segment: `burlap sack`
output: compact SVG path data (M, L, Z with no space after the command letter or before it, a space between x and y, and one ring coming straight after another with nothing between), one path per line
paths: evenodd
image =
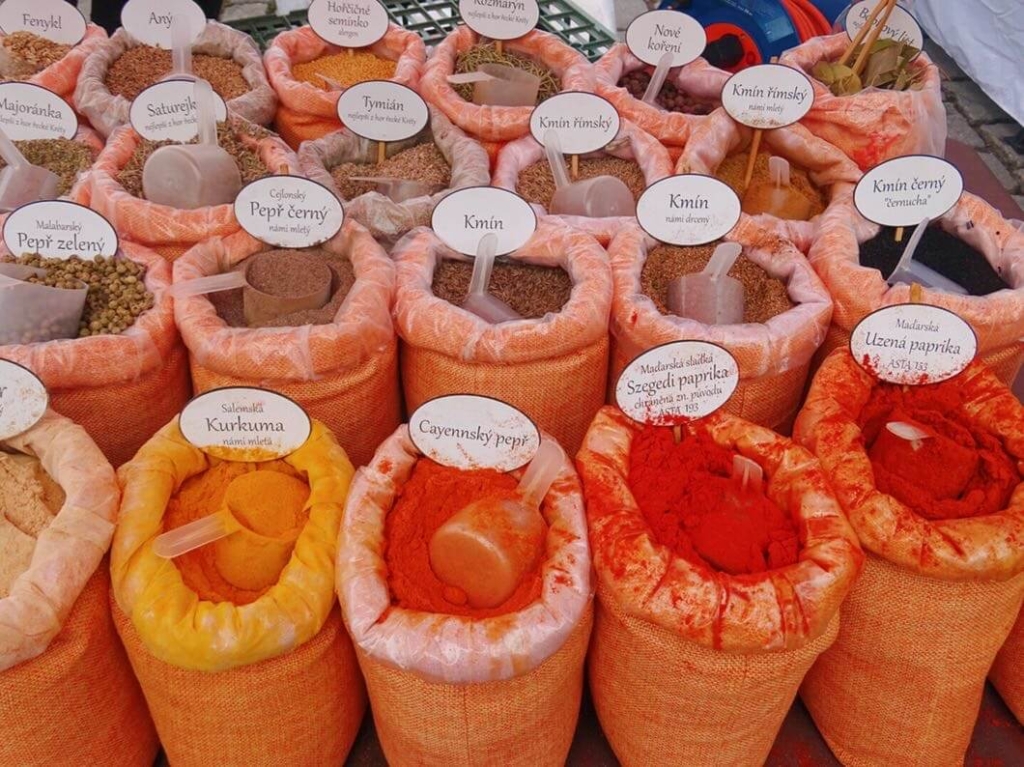
M843 607L843 622L837 642L819 660L806 678L801 694L825 740L844 765L962 765L981 703L985 677L1017 617L1024 595L1024 491L1018 486L1008 508L994 515L929 522L895 499L877 490L857 419L877 382L858 366L847 350L832 353L818 372L796 425L795 438L816 453L862 545L870 552L864 572ZM1006 450L1019 461L1024 460L1024 407L984 364L975 363L960 376L970 421L1001 438Z
M762 132L761 151L786 159L794 166L807 172L812 183L823 192L829 204L834 204L851 193L862 175L860 169L840 150L815 136L798 123L788 127ZM734 121L724 109L718 109L694 129L675 167L675 173L696 173L714 176L723 161L730 155L749 151L754 131ZM808 251L821 219L820 215L808 221L782 219L767 213L752 217L757 224L792 242L804 253Z
M308 442L284 459L307 479L310 485L309 518L276 585L247 605L202 600L185 584L176 564L153 553L152 540L162 532L167 503L185 480L206 470L215 461L184 440L176 419L160 430L118 474L124 493L111 559L113 610L115 621L147 700L171 765L246 764L343 764L365 710L365 695L348 639L334 607L334 562L343 506L353 473L352 465L329 431L316 420Z
M1008 639L998 654L990 674L990 678L1004 701L1013 712L1019 722L1024 723L1024 613L1022 611Z
M571 453L576 451L591 419L603 402L608 361L607 319L611 302L612 285L605 252L593 238L553 222L542 222L529 242L513 254L515 259L530 264L563 267L574 283L572 295L560 312L540 318L493 325L433 294L431 286L435 267L443 259L469 260L449 249L428 229L415 229L398 243L392 253L399 275L394 319L402 342L402 381L408 413L438 395L468 392L494 397L521 409Z
M297 150L302 142L317 139L342 127L337 114L337 102L341 91L327 91L317 85L297 80L292 76L292 65L339 53L347 50L328 43L314 33L310 26L279 33L264 54L264 62L269 80L280 101L274 120L277 131L291 147ZM426 58L425 46L417 34L391 23L385 36L366 50L378 56L397 62L395 74L391 79L416 90Z
M346 162L376 163L376 145L365 141L346 129L329 134L317 140L304 142L298 152L299 163L305 176L324 185L343 201L346 216L365 226L375 238L393 242L416 226L429 226L434 207L452 190L490 184L489 160L483 147L450 122L439 110L430 107L430 129L406 142L392 142L387 145L387 155L391 156L425 141L433 141L451 166L451 181L448 188L430 196L422 196L398 203L378 192L368 192L350 200L344 200L331 174L333 167Z
M145 703L113 628L107 601L109 579L104 558L114 531L119 492L113 470L83 429L51 410L32 429L3 443L4 450L34 455L66 494L66 501L50 525L39 534L29 569L17 577L0 604L0 764L30 767L48 767L74 759L76 763L144 767L152 765L158 746Z
M617 137L604 150L583 156L587 158L610 156L637 162L640 166L648 186L672 174L672 161L665 147L648 133L627 121L623 121ZM534 163L546 163L543 146L529 134L505 145L498 154L492 185L515 192L520 172ZM553 218L571 227L585 231L606 246L622 227L635 220L635 216L593 218L582 216L563 216ZM534 211L542 217L549 213L542 205L532 204Z
M242 67L241 75L250 87L250 91L226 102L229 111L255 124L269 125L275 114L277 99L268 81L259 51L252 38L247 34L210 19L192 47L192 53L229 58ZM86 116L92 125L105 136L110 136L118 127L128 124L131 100L111 93L105 83L109 68L127 51L142 44L121 27L110 38L95 46L84 62L74 93L74 103L77 111Z
M617 43L608 50L594 66L598 94L610 100L622 117L634 123L664 144L674 147L686 145L692 131L707 120L706 116L667 111L636 98L618 84L623 75L644 67L651 73L654 68L646 65L632 54L624 43ZM684 92L699 98L720 102L722 89L731 74L710 65L702 57L689 64L671 71L669 80Z
M86 26L86 34L82 41L71 50L65 57L24 80L27 82L39 85L55 93L65 100L71 101L83 65L88 56L107 39L107 33L103 28L91 23ZM0 73L0 77L11 77L8 73ZM0 31L0 42L4 36Z
M897 92L872 87L852 96L838 97L813 76L813 68L820 61L836 61L842 56L850 41L845 32L831 36L815 37L783 54L779 62L803 71L810 79L814 88L814 101L810 112L799 122L812 133L839 148L864 171L886 160L912 154L944 155L947 132L945 108L943 104L939 70L926 54L921 54L914 63L914 68L926 70L921 89Z
M825 337L832 310L831 300L824 286L795 247L743 216L739 224L725 239L740 243L749 259L786 283L789 295L796 307L761 324L707 326L686 318L661 314L653 303L641 290L641 275L648 251L659 244L635 225L624 228L609 246L615 290L611 322L612 344L608 399L613 400L616 383L624 368L639 354L663 343L682 340L704 340L721 345L736 357L740 374L739 385L724 410L757 424L785 432L799 408L812 356Z
M99 156L105 145L105 139L95 131L80 123L72 140L89 146L94 160ZM62 199L76 199L80 189L87 183L88 169L78 173L72 187ZM10 212L0 213L0 228L7 218Z
M763 765L807 669L835 639L839 625L839 607L857 575L863 556L818 463L808 452L768 430L721 412L707 419L714 441L760 463L766 472L768 496L794 516L803 546L798 563L758 575L732 576L693 565L656 541L628 486L630 449L641 426L608 406L596 416L576 461L583 481L598 587L597 618L588 664L590 687L602 728L623 765Z
M171 281L170 266L160 256L144 247L122 240L120 252L123 256L146 266L146 286L156 299L154 307L138 318L133 326L120 334L19 345L0 346L0 358L7 358L32 370L49 390L51 407L83 427L115 467L127 461L146 440L184 406L191 394L185 348L175 326L171 298L164 293ZM10 255L6 247L0 247L0 257Z
M579 480L567 458L541 509L549 525L541 598L517 613L482 619L423 612L392 606L384 560L386 516L420 456L403 425L381 446L370 465L357 472L345 511L338 551L337 586L343 613L367 684L378 736L388 762L393 765L510 766L563 765L573 739L581 697L584 659L592 621L589 549Z
M389 258L367 231L354 222L347 220L341 232L323 248L350 256L357 278L332 324L289 328L229 328L206 296L183 297L175 302L176 318L188 351L193 384L197 393L227 386L255 386L275 390L293 399L329 427L357 466L368 462L376 448L400 422L397 344L390 313L395 290L394 268ZM253 254L271 248L242 231L233 237L213 239L193 248L174 265L175 282L222 273Z
M1008 385L1013 382L1024 358L1024 240L1024 233L987 203L973 195L965 193L958 204L940 220L941 226L979 251L1012 288L982 297L959 296L924 288L921 301L949 309L967 321L977 334L981 359ZM830 208L823 216L807 257L830 292L835 305L831 326L817 358L819 362L836 348L847 347L852 330L865 316L881 307L908 302L910 285L900 284L889 287L878 270L861 267L859 263L859 245L879 234L880 228L862 218L849 200Z
M129 194L116 178L118 174L130 160L141 139L131 126L123 126L114 131L87 178L87 182L76 189L75 200L101 213L112 223L122 238L143 244L155 250L169 260L173 260L193 245L214 237L221 237L241 231L231 204L183 210L149 202ZM296 156L281 139L269 133L261 140L240 132L245 144L258 150L260 157L271 173L301 174ZM254 126L232 119L240 131L249 130Z

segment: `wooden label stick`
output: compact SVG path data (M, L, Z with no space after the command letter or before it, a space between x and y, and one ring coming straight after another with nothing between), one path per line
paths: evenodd
M904 233L904 227L900 226L902 227L897 227L895 234L895 242L902 242L903 237Z
M386 158L386 142L380 141L377 148L377 163L380 164L384 162Z
M578 179L579 171L579 159L578 155L571 155L571 177L574 181Z
M495 49L500 56L503 52L503 40L495 40Z
M743 188L745 189L749 186L752 176L763 133L763 131L759 129L754 132L750 149L750 153L744 177Z

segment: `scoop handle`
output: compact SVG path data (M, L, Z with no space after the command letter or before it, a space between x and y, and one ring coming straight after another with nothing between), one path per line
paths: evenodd
M497 236L493 233L489 233L483 236L478 244L469 289L469 294L486 295L494 260L497 248Z
M449 84L468 84L480 82L484 82L498 79L484 72L472 72L448 75L446 79Z
M167 559L172 559L225 537L235 531L234 527L226 523L226 519L223 513L216 513L199 519L158 536L153 543L153 551L157 556Z
M711 258L702 273L716 280L726 275L742 253L742 247L739 243L729 242L718 244L715 249Z
M564 188L570 184L569 176L565 164L558 136L554 130L550 129L544 134L544 149L552 174L557 189Z
M198 127L199 143L203 145L218 146L215 104L212 86L205 80L197 78L194 83L194 95L197 103L198 117Z
M13 169L24 167L30 165L27 160L2 128L0 128L0 156L2 156L6 164Z
M244 287L248 284L244 272L229 272L221 274L175 283L168 291L172 298L182 298Z
M776 156L769 157L769 171L772 184L776 187L790 187L790 163L784 158Z
M175 14L171 21L172 71L172 75L191 75L191 36L188 18L182 14Z
M660 58L645 92L642 98L643 102L650 105L654 104L659 93L670 71L673 58L672 52L666 51Z
M761 493L763 484L763 468L755 461L740 455L735 455L733 461L732 478L739 486L741 492Z
M550 487L561 470L565 459L565 453L556 441L545 439L540 442L538 449L523 475L517 489L526 504L535 509L539 508Z
M931 220L926 216L915 229L902 255L893 272L895 274L903 270L907 270L912 260L917 247L921 240Z

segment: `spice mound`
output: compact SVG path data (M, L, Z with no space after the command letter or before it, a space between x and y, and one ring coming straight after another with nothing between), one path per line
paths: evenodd
M140 45L129 49L110 65L105 78L105 84L109 92L116 96L122 96L130 101L135 99L143 90L172 72L172 51L145 45ZM249 92L251 87L244 78L242 65L229 58L193 52L191 59L192 72L197 77L208 81L215 92L228 101Z
M558 313L570 299L572 288L571 278L562 268L532 265L503 258L494 261L488 292L503 301L525 319L539 319L550 313ZM468 293L473 267L472 261L446 260L439 261L433 276L432 289L435 295L457 306L462 306Z
M540 79L537 100L537 105L561 91L560 79L548 68L527 55L505 49L499 53L493 43L476 45L457 56L454 73L459 74L477 72L481 66L488 64L496 64L521 70L534 75ZM453 90L466 101L473 102L474 84L452 85Z
M482 618L507 614L521 610L541 597L542 567L539 563L522 580L512 595L504 602L494 608L473 608L468 605L465 593L442 582L431 569L429 557L429 542L440 526L469 503L492 495L506 497L514 493L518 483L512 476L488 469L462 470L446 467L424 458L418 461L387 516L385 526L385 557L392 602L397 607L428 612Z
M668 291L670 283L682 276L701 272L709 261L717 243L698 247L657 246L648 253L641 275L641 291L652 300L660 313L664 315L672 315L668 307ZM762 323L796 306L789 297L785 283L769 274L745 255L741 255L727 274L741 282L744 289L744 306L743 323Z
M702 429L684 429L682 438L677 444L671 428L646 426L633 439L630 454L629 485L636 501L656 540L689 562L733 575L755 574L793 564L797 561L800 549L799 535L792 517L760 491L741 490L731 477L734 452L720 446Z
M981 253L959 238L947 232L939 224L927 227L914 253L914 260L920 262L958 284L974 296L984 296L1011 287ZM907 245L907 239L897 243L894 229L884 227L880 233L860 246L860 262L862 266L879 270L884 279L889 279Z
M94 149L87 144L67 138L57 138L53 139L38 139L15 141L16 145L30 164L44 167L59 176L58 195L63 196L69 192L79 174L89 169L95 159ZM6 167L6 162L0 159L0 169Z
M616 177L623 181L636 200L642 194L647 185L641 168L636 161L606 156L597 158L581 158L578 163L579 173L572 181L581 181L604 175ZM529 202L549 208L556 189L549 165L545 159L525 168L519 173L516 189L517 193Z
M431 141L398 152L381 163L365 163L347 162L334 166L330 171L342 199L346 201L375 190L377 186L371 182L351 180L350 176L367 176L391 178L419 181L439 189L448 188L451 182L451 167L440 149Z
M58 43L26 31L17 31L2 38L2 46L8 57L13 57L14 62L9 62L13 71L3 72L5 76L28 77L59 61L71 51L72 46Z
M667 111L696 115L708 115L717 108L719 104L716 100L706 99L690 95L681 90L670 80L666 80L655 99L656 103ZM642 68L622 75L617 87L625 88L635 99L642 99L652 78L652 72Z
M38 536L46 529L65 501L65 493L44 470L39 460L31 456L0 451L0 599L8 596L13 583L30 565Z
M966 413L962 390L956 378L939 384L905 387L882 383L874 389L859 418L865 446L872 463L877 488L909 507L920 516L931 520L964 518L996 513L1005 508L1014 489L1022 481L1017 467L998 437L972 424ZM925 439L909 440L896 435L887 426L894 422L909 423L929 435Z
M772 210L763 204L764 192L773 188L769 167L770 153L758 152L750 184L744 189L744 179L749 158L749 151L728 156L717 169L715 176L730 186L741 198L743 211L751 215L767 212L784 219L795 220L810 220L824 211L828 201L826 195L812 183L806 171L794 166L790 166L790 178L789 193L796 196L796 204L783 202L780 209Z
M351 54L343 52L320 57L307 62L298 63L293 66L292 73L295 79L315 86L324 90L331 90L334 83L346 87L370 80L388 80L394 77L397 64L393 61L376 55L368 51L357 51Z

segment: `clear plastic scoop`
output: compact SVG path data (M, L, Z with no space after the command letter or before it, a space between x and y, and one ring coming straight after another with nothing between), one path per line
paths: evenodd
M952 280L921 263L913 260L915 251L930 223L930 219L925 218L916 228L907 245L895 269L887 281L890 286L898 283L909 284L918 284L925 287L960 295L966 295L967 291Z
M0 172L0 211L10 211L28 203L56 198L60 179L56 174L45 168L30 164L6 133L0 127L0 153L7 166Z
M218 146L215 104L212 88L205 80L197 79L194 84L194 93L197 104L199 144L172 145L159 148L146 161L143 171L143 192L148 201L180 209L193 209L230 203L234 200L241 188L241 175L234 158L226 151Z
M917 451L922 447L924 440L931 438L933 434L912 423L900 421L894 421L886 424L886 429L893 435L910 443L912 450Z
M446 80L451 84L474 84L473 102L478 105L503 106L535 106L540 86L540 78L523 70L498 64L482 64L476 72L449 75Z
M181 14L174 14L171 20L171 39L172 69L170 73L165 76L162 80L195 80L192 70L192 44L190 27L188 18Z
M393 201L400 203L418 197L431 195L443 189L444 184L429 184L423 181L377 176L350 176L349 180L376 184L378 192L388 197Z
M612 176L604 175L577 182L570 182L557 133L549 129L544 136L544 150L555 182L556 190L552 198L549 212L556 215L575 215L591 217L633 216L636 212L636 205L632 194L623 181Z
M470 605L479 608L494 607L507 600L543 553L546 524L539 510L550 487L561 470L565 460L565 454L556 442L544 439L526 470L513 496L508 498L489 497L471 503L455 514L436 531L430 540L429 553L432 569L441 581L464 592Z
M29 276L45 274L45 270L16 264L0 263L0 345L13 344L24 344L77 337L88 290L85 282L79 282L79 289L65 289L24 282Z
M325 89L333 92L345 90L345 86L335 79L329 77L321 74L316 75L324 82Z
M241 525L234 518L226 507L213 514L204 517L160 535L154 540L153 549L156 555L169 560L221 539L241 529Z
M740 493L761 493L763 485L763 469L756 461L737 454L733 460L732 478Z
M749 215L767 214L788 220L807 220L811 217L812 209L810 200L790 185L790 163L784 158L772 155L769 159L770 182L766 184L762 183L749 185L743 197L743 211Z
M478 245L468 294L461 307L493 324L521 319L523 318L506 303L487 292L497 247L497 236L489 232L480 241Z
M667 50L660 58L642 98L643 102L650 105L655 105L658 94L659 94L670 71L673 58L673 53Z
M676 315L689 318L708 325L727 325L743 323L744 291L742 283L726 275L743 251L738 243L727 242L717 246L705 269L701 273L682 276L669 284L667 300L669 310Z

